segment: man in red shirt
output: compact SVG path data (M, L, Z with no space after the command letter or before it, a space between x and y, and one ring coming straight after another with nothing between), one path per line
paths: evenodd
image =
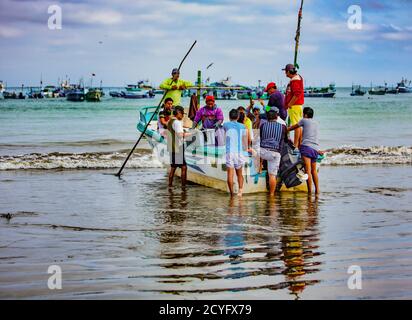
M303 78L298 74L296 69L293 64L287 64L284 70L286 75L290 80L290 81L286 89L285 100L285 108L288 112L290 124L290 126L296 125L303 117L303 110L302 106L304 103L304 89ZM294 143L295 147L299 148L302 138L302 129L300 128L295 130L294 139Z

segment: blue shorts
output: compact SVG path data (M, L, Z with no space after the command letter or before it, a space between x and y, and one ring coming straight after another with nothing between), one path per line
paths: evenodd
M318 151L308 146L301 145L299 149L301 156L304 157L310 158L312 163L316 162L316 161L318 157Z

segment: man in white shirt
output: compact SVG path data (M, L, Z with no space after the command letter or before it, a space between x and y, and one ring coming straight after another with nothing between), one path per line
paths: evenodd
M186 183L187 177L187 167L184 154L185 150L184 145L184 138L191 135L189 133L185 133L183 129L183 124L182 120L184 116L184 108L180 106L175 106L173 113L173 118L169 121L168 126L169 133L168 136L168 149L170 157L170 162L171 168L169 174L169 187L172 187L174 175L177 168L181 168L181 175L182 187L184 187Z

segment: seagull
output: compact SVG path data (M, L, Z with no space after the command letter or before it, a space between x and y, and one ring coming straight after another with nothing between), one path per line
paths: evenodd
M213 62L209 64L206 69L209 69L214 63Z

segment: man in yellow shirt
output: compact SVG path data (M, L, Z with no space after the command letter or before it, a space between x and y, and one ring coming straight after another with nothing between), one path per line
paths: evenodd
M178 69L174 68L172 71L172 77L166 79L161 83L160 88L166 91L167 91L167 93L165 97L165 99L170 98L173 100L174 105L180 105L181 95L182 95L182 91L189 88L193 86L191 82L180 79L179 80L180 73Z

